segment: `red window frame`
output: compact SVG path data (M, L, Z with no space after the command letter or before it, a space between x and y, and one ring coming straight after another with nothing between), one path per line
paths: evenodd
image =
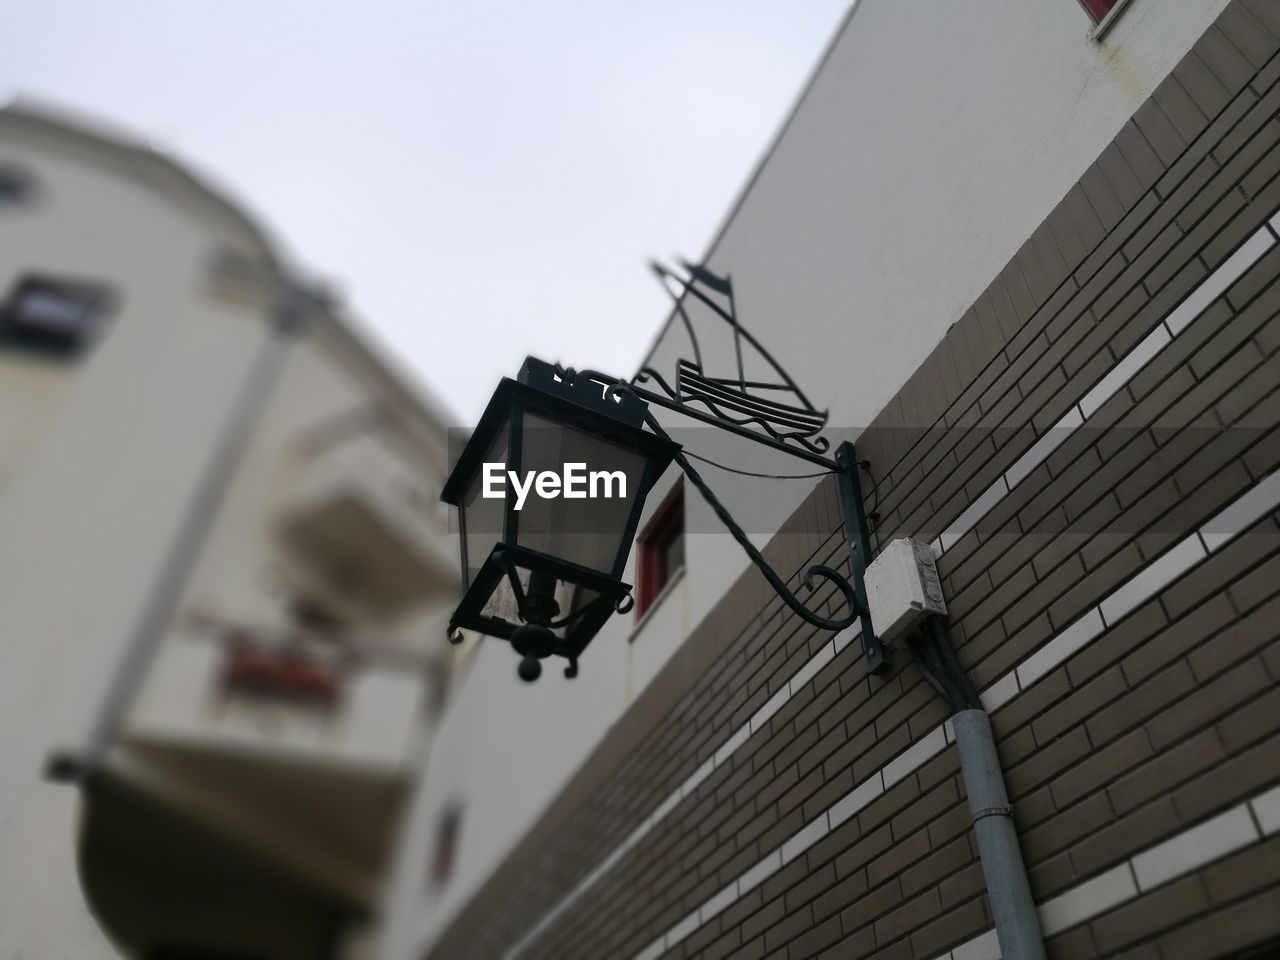
M1080 0L1081 5L1085 8L1095 23L1100 23L1114 7L1118 4L1119 0Z
M648 610L670 580L676 569L667 569L667 549L676 537L684 533L684 489L682 480L676 483L657 509L638 540L636 616L641 617Z

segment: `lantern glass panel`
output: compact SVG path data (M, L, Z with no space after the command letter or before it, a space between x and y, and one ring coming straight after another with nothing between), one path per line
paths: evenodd
M461 507L464 514L467 560L467 584L471 582L486 560L503 533L506 508L506 498L484 498L484 471L482 462L468 485ZM483 461L505 463L510 433L505 423L491 442ZM511 490L507 488L507 495L511 496Z
M631 515L644 496L647 458L642 454L570 426L526 412L521 443L521 472L528 476L528 471L553 473L563 479L567 464L582 464L574 492L585 495L569 499L561 488L555 497L541 496L532 488L517 516L519 545L608 575L621 576L620 566L630 545Z
M510 623L518 623L522 621L511 585L505 577L498 584L481 611L482 616L506 621ZM554 594L560 610L554 619L559 620L589 604L600 596L599 592L583 586L558 580ZM524 591L528 593L530 573L528 569L517 566L515 571ZM562 639L575 625L571 622L564 626L554 628L554 632Z

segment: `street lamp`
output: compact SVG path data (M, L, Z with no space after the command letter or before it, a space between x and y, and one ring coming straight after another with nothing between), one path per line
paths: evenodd
M869 521L859 483L859 463L852 443L840 443L833 459L821 431L827 420L768 351L736 319L732 281L686 263L689 280L655 265L689 334L694 356L677 362L674 386L647 366L630 382L589 370L575 371L528 357L516 380L503 378L443 489L441 499L458 508L464 595L449 624L450 642L461 643L463 628L508 640L522 658L518 674L527 681L541 676L541 660L555 654L569 659L566 677L576 677L578 657L612 613L631 610L631 588L621 578L648 492L673 460L787 606L807 623L838 631L857 621L869 671L884 675L891 667L889 656L873 630L863 577L871 556ZM820 466L837 477L850 556L850 578L826 565L812 565L801 580L811 593L820 578L834 586L844 602L844 613L829 617L812 609L785 585L652 413L649 406L661 407ZM695 298L732 328L737 377L715 377L705 369L695 329L685 310L685 297ZM751 353L770 374L765 380L747 377L743 354ZM614 496L599 496L594 488L597 477L621 487ZM666 284L672 279L683 287L678 295Z
M666 395L593 371L575 371L529 357L515 380L503 378L445 485L440 499L458 508L464 594L450 621L449 638L457 644L465 628L507 640L522 658L518 674L529 682L541 676L541 660L555 654L569 659L566 677L576 677L578 657L613 612L625 613L632 608L631 586L621 580L648 491L674 460L788 607L811 624L837 631L859 620L869 670L880 675L891 667L888 656L872 628L863 577L871 553L868 523L857 475L859 466L852 443L841 443L833 460L825 455L827 440L813 436L825 421L775 363L783 384L805 402L803 409L752 396L747 388L760 385L739 377L740 389L703 376L700 363L682 362L674 391L653 370L643 370L637 381L656 380ZM847 608L838 618L820 614L805 604L770 566L649 409L652 403L819 465L837 476L850 550L851 580L827 565L810 566L802 581L811 592L819 578L833 584Z
M569 659L566 676L576 676L578 656L612 613L631 609L631 586L621 580L647 494L670 463L679 446L668 438L643 429L648 405L633 393L610 391L605 384L571 377L546 362L528 357L516 380L503 378L444 487L442 499L458 508L464 595L450 622L451 637L462 627L508 640L522 658L519 675L529 681L541 675L541 660L554 654Z
M827 421L773 357L737 321L731 280L687 263L688 280L655 266L662 281L676 280L675 313L689 334L694 357L677 361L673 384L646 366L632 382L528 359L517 381L503 380L444 489L443 500L459 506L465 593L449 628L468 627L508 639L521 656L520 677L533 681L541 672L540 660L554 653L569 657L568 677L577 674L577 656L613 612L630 609L630 587L620 580L647 492L673 460L790 610L811 624L837 631L860 619L860 636L869 672L882 675L892 669L888 654L873 629L864 577L871 555L869 524L858 473L870 465L858 461L853 444L844 441L829 458L829 442L819 434ZM810 567L801 581L811 592L818 577L834 585L844 601L844 613L830 617L808 607L774 571L650 410L652 404L815 464L836 476L850 555L850 578L823 564ZM990 723L976 689L948 643L940 617L929 615L908 642L924 677L949 710L999 942L1005 956L1044 960L1043 938L1020 851ZM684 307L692 297L732 327L737 376L715 376L706 370L695 329ZM617 502L550 496L568 490L569 456L579 465L597 464L628 479L628 495ZM516 465L500 497L484 498L488 466L506 460ZM744 352L758 354L752 368L770 370L765 379L747 378ZM554 481L527 496L539 465ZM563 461L563 487L551 472ZM516 485L523 475L524 500Z

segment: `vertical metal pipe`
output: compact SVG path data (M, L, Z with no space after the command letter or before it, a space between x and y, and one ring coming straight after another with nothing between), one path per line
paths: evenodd
M160 644L236 470L269 397L279 379L292 342L312 306L307 294L295 289L288 292L254 358L185 509L177 531L164 556L157 576L150 586L99 708L82 755L77 758L75 774L82 776L100 767L118 734L121 723Z
M953 714L952 721L989 900L1003 960L1045 960L1046 956L1042 933L1021 853L988 715L983 709L966 709Z

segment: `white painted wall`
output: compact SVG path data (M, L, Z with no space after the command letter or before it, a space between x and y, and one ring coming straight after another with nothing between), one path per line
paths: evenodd
M51 751L79 745L137 607L231 397L224 384L236 381L265 331L262 323L198 301L191 294L216 243L226 240L134 182L0 130L0 156L32 166L44 184L39 208L0 217L0 290L29 268L109 282L121 298L122 308L104 339L78 362L39 364L20 354L0 355L0 398L23 411L20 422L33 426L23 447L6 450L0 505L0 599L5 635L0 690L0 841L6 852L0 871L0 954L7 956L111 956L78 891L74 861L78 791L44 782L41 770Z
M28 271L104 282L119 296L120 308L101 341L76 360L51 361L0 348L0 773L0 957L90 958L115 954L86 908L74 864L81 794L71 785L46 783L41 772L51 753L81 748L114 667L244 377L267 334L272 295L228 296L213 289L211 266L224 253L261 260L264 241L236 216L174 170L90 137L0 110L0 161L29 169L42 185L36 206L0 211L0 296ZM342 325L329 323L294 349L198 560L180 614L199 600L237 620L279 620L280 521L291 496L312 474L296 452L301 432L331 417L376 401L409 426L408 432L362 439L351 471L399 503L395 520L430 542L437 564L426 602L376 623L378 638L421 653L441 648L457 570L444 521L433 503L445 468L445 430ZM318 726L297 715L285 716L280 737L245 712L209 710L222 662L221 649L181 628L167 638L125 727L125 738L299 756L340 771L371 769L409 783L430 729L424 711L425 675L378 664L356 674L338 722Z
M829 408L834 432L857 431L876 415L1225 6L1227 0L1133 0L1101 43L1089 39L1090 22L1075 0L861 0L821 69L706 258L711 269L734 276L741 320L778 358L819 408ZM694 532L687 540L688 573L665 610L628 643L632 620L616 617L590 646L574 684L546 674L532 689L514 679L515 658L499 641L487 641L443 723L416 814L425 832L452 799L466 804L456 877L445 891L416 905L417 944L430 944L543 811L607 729L747 566L746 557L726 535ZM812 490L812 482L773 483L751 494L721 471L706 468L707 479L750 497L753 517L786 516ZM769 472L808 473L804 466L715 445L726 461ZM650 364L665 374L688 350L679 325L661 335ZM715 519L693 489L686 493L686 520L693 531L715 530ZM591 367L591 358L564 357L565 362ZM756 513L763 500L774 513Z

